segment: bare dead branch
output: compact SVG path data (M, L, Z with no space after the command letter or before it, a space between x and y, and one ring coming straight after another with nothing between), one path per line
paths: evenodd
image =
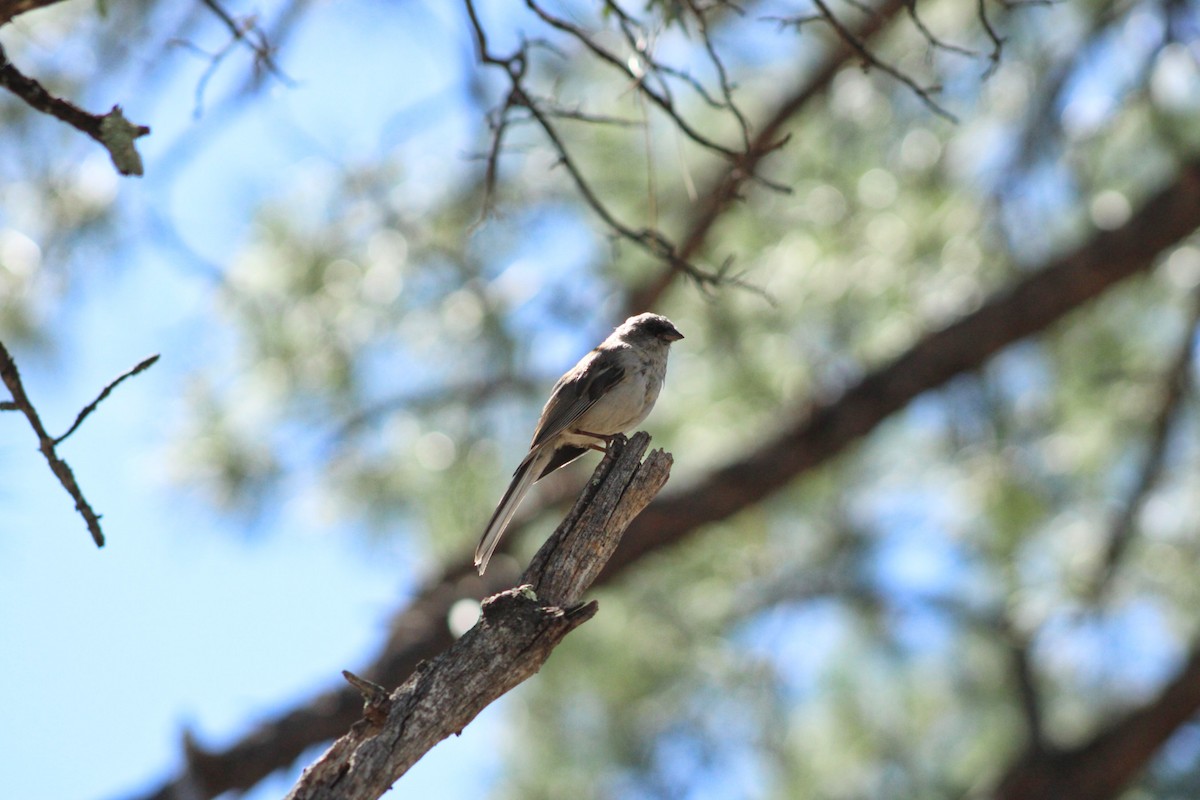
M13 406L24 414L38 439L39 448L54 474L75 502L76 508L83 517L97 547L103 547L105 541L100 525L100 519L82 493L69 466L56 453L54 440L48 434L36 409L26 394L15 362L5 347L0 342L0 376L11 394Z
M141 158L134 144L135 140L150 133L150 127L132 124L124 117L120 106L115 106L105 115L92 114L65 100L51 94L35 80L22 74L8 59L4 49L0 45L0 84L36 110L53 116L91 137L107 149L116 169L123 175L140 175L144 172Z
M380 686L343 672L367 702L364 716L308 769L288 796L289 800L374 800L382 795L437 742L462 730L490 703L537 672L564 636L597 613L597 604L579 602L615 548L628 523L656 496L670 474L671 456L657 450L642 462L650 437L642 431L627 442L613 442L579 501L527 569L521 585L483 600L481 620L441 655L419 668L384 701Z
M485 599L481 621L441 655L421 667L380 706L368 713L306 770L287 798L291 800L373 800L381 796L429 749L444 738L460 732L485 707L536 672L565 636L597 612L595 601L569 609L548 605L517 587Z

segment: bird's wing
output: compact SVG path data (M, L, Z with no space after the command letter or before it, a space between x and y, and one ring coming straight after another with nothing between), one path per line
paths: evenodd
M542 470L537 479L538 480L575 460L587 452L588 448L584 447L566 445L562 445L555 449L550 460Z
M548 442L567 429L605 394L624 378L627 370L621 365L620 352L616 347L594 350L556 383L540 419L531 444L531 449Z

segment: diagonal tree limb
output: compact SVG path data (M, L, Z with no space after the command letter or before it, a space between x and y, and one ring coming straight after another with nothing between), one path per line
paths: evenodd
M363 717L304 773L287 800L376 800L435 744L466 727L486 706L537 672L564 636L597 613L597 602L580 602L630 522L666 484L672 457L658 450L642 461L650 437L642 431L627 442L614 442L571 512L535 557L519 586L484 600L480 621L443 653L420 667L385 700L381 687L357 678L351 681L367 701Z
M700 526L726 518L774 493L803 473L830 460L925 391L939 387L958 374L977 369L1002 348L1046 328L1125 278L1149 270L1156 256L1200 228L1200 160L1181 165L1177 181L1147 201L1121 229L1102 231L1071 253L1059 257L952 324L926 336L892 362L868 374L840 396L827 402L814 402L796 416L796 422L747 456L717 469L692 486L656 501L629 531L607 571L616 573L646 554L671 545Z
M744 457L716 469L693 484L653 502L630 527L597 583L611 581L647 554L678 545L703 526L751 506L847 449L920 394L939 387L956 375L980 368L997 350L1043 330L1124 279L1148 271L1156 256L1200 228L1200 160L1180 166L1177 180L1142 205L1123 227L1097 234L1074 251L1057 258L943 330L932 332L894 361L871 372L837 399L811 405L799 413L794 423ZM292 763L305 748L338 735L357 718L362 701L350 687L323 693L309 702L262 724L229 748L192 757L184 773L146 794L144 798L210 798L230 789L246 789L275 770ZM371 679L390 686L403 680L420 663L451 644L445 621L452 603L466 596L482 597L512 583L516 572L500 558L487 575L488 583L475 579L467 558L427 585L393 621L391 637L370 667Z

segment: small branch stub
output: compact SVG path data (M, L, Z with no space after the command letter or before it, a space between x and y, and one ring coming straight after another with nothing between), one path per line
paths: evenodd
M147 126L134 124L125 117L119 105L114 105L110 111L100 118L99 140L108 151L115 167L123 175L142 175L144 171L142 160L135 146L136 139L149 134L150 130Z
M366 722L377 727L381 727L386 719L390 704L389 696L385 687L356 675L348 670L343 670L342 674L346 681L356 688L364 699L363 717Z
M303 773L287 800L376 800L438 741L462 731L487 705L538 671L562 638L597 613L596 602L578 602L603 567L627 526L665 484L671 463L670 455L657 451L641 462L650 437L640 432L629 441L615 441L568 516L535 557L520 585L483 600L480 621L442 654L420 665L404 684L386 697L382 687L346 672L342 673L365 696L365 720L356 724Z
M126 119L120 107L115 105L107 114L101 115L91 113L64 99L50 93L36 80L22 73L10 62L4 49L0 45L0 86L10 91L35 110L48 114L84 133L105 147L118 171L124 175L143 175L143 164L135 145L135 140L150 133L150 127L135 124Z

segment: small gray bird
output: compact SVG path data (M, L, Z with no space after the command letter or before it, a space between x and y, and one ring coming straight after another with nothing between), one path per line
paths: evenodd
M643 421L654 406L665 377L669 344L685 338L666 317L649 312L629 318L557 381L540 416L529 451L514 473L512 481L492 516L476 551L474 563L481 575L521 500L535 481L572 461L590 449L603 450L611 438L633 428Z

